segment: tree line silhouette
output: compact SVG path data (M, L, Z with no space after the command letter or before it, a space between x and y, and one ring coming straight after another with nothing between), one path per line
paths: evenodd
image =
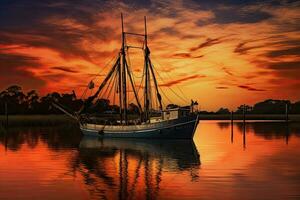
M80 109L84 102L84 100L77 97L74 91L71 93L63 93L53 92L48 94L44 96L39 96L36 90L32 90L26 93L23 92L21 87L17 85L13 85L0 92L0 114L5 114L5 105L7 102L9 114L25 114L23 115L32 114L61 114L61 111L51 105L53 101L58 101L61 105L65 105L67 109L72 111L76 111ZM247 113L254 114L281 114L285 113L287 104L289 113L294 114L300 114L300 101L293 103L288 100L277 100L269 99L264 101L256 103L252 106L246 104L245 107ZM119 107L116 105L111 105L109 99L98 99L87 112L92 113L118 113ZM230 114L230 109L221 107L217 112L200 111L200 113L205 114ZM138 113L138 107L134 103L130 103L128 107L129 113ZM238 113L243 113L244 105L241 105L233 112ZM179 106L174 104L170 104L166 107L171 108L177 107Z

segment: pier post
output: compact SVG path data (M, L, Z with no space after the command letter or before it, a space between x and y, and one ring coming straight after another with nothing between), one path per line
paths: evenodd
M233 111L231 111L231 143L233 143Z
M243 145L244 151L246 148L246 126L245 122L246 108L245 103L243 106Z
M5 125L7 129L8 127L8 105L6 100L5 105L5 112L6 120Z
M245 124L243 124L243 145L244 151L246 148L246 131Z
M288 110L288 103L286 103L285 106L285 113L286 117L285 115L286 121L287 123L289 121Z
M285 142L287 146L288 144L290 135L289 128L289 123L284 124L286 125L285 138Z
M245 123L245 120L246 110L245 106L246 107L244 103L243 108L243 123Z

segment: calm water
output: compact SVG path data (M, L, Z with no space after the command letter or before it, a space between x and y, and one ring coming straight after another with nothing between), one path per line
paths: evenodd
M92 139L82 137L79 131L68 128L51 128L15 129L10 130L6 137L0 135L0 199L127 199L170 199L300 199L300 124L291 124L287 127L285 123L271 122L255 122L247 123L245 129L241 123L235 123L231 129L231 123L212 121L201 121L199 125L193 142L185 141L168 141Z

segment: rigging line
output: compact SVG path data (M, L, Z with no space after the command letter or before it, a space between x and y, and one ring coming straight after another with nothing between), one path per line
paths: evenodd
M127 46L127 55L126 53L127 59L127 63L126 61L127 66L126 66L128 71L132 74L131 69L130 71L131 62L129 54L129 46ZM132 101L134 97L133 95L128 101L128 103ZM133 80L134 85L135 83L134 78ZM127 88L127 92L128 90L129 88ZM130 76L129 73L128 76ZM128 83L127 86L128 87Z
M110 81L108 85L104 96L102 96L109 100L110 95L113 87L114 87L115 82L116 72L112 75L112 76Z
M128 63L127 61L128 66L132 67L131 66L131 61L129 53L129 48L127 51L127 55ZM132 75L133 75L133 79L134 77L138 78L142 78L143 74L142 73L142 77L141 75L140 77L135 75L133 72L133 70L130 70Z
M179 91L182 95L183 98L187 101L188 101L190 100L186 98L185 95L181 89L178 85L175 85L175 86ZM169 78L170 79L171 79L170 75L166 72L163 71L163 73L165 73Z
M135 80L133 76L130 76L134 73L133 72L131 68L131 65L130 60L129 53L128 51L128 55L129 65L127 62L127 69L129 72L128 76L129 76L130 79L132 79L132 87L135 87L131 89L135 90L132 92L135 92L134 96L133 94L130 100L129 101L129 102L133 100L134 98L138 98L137 99L137 104L141 104L138 102L139 101L138 96L138 91L136 91Z
M81 99L85 96L87 91L88 91L88 87L85 87L85 88L80 98Z
M152 87L151 74L149 77L149 84L148 82L149 86L149 93L150 105L149 109L150 107L150 111L153 107L153 104L152 106L153 102L152 99L153 101ZM150 75L150 72L149 73Z
M184 96L186 95L184 94L179 86L175 85L175 86L179 91L181 93L182 97L179 97L186 103L190 100ZM166 86L175 93L177 94L174 95L178 96L178 94L171 88L172 87ZM163 72L170 78L168 79L172 79L168 73L167 72Z
M102 95L104 95L100 97L102 98L105 98L107 92L109 88L114 76L115 76L115 70L114 72L108 83L108 85L107 85L105 90Z
M172 102L161 88L159 86L159 88L164 96L169 102L170 104ZM163 102L163 101L162 100L162 102Z
M143 66L142 76L140 77L142 78L137 92L138 93L142 85L144 77L145 77L145 70Z
M167 86L165 87L168 87L172 92L173 93L180 99L185 103L187 103L185 99L179 96L171 87ZM156 72L158 76L162 81L164 83L165 83L160 75L157 71L155 67L153 65L153 68Z
M135 87L135 81L134 76L135 76L132 69L131 68L131 62L129 52L129 50L127 50L127 58L128 62L127 63L127 67L131 75L134 75L132 76L131 76L133 80L134 85Z
M82 93L81 98L83 98L85 96L86 92L88 89L89 83L94 80L95 80L98 75L100 75L100 73L101 73L107 68L112 61L117 59L118 56L113 56L115 57L111 57L113 58L109 60L99 72L99 73L98 73L93 76L91 77L93 77L89 82L86 87L85 91Z
M107 99L109 99L114 86L116 82L115 80L117 76L116 75L115 73L113 79L112 87L110 87L110 89L108 93Z
M185 103L188 103L186 101L188 100L186 99L185 99L178 95L171 87L167 86L165 87L169 88L172 92L174 95L175 93L175 97L176 96ZM153 65L153 68L156 72L157 73L159 78L160 78L163 83L166 83L163 81L163 77L161 77L159 73L157 71L155 67Z
M144 73L144 67L143 70L142 77L140 78L142 78L139 85L138 86L137 92L137 96L139 96L139 92L142 87L143 82L145 74ZM143 102L142 101L143 96L142 95L139 99L139 102Z
M115 98L117 91L117 85L118 87L117 81L119 80L116 80L114 87L114 91L113 100L113 105L115 105ZM117 79L117 75L116 74L116 79Z
M188 101L190 100L186 98L185 95L179 86L175 85L175 86L183 96L186 100L187 101ZM163 73L167 75L169 79L172 79L168 73L164 71L162 71ZM162 65L155 59L154 59L157 64L162 68Z

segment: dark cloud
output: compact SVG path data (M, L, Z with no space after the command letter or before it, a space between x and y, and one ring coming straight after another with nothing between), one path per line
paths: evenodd
M256 91L260 92L263 91L267 91L263 89L258 89L250 86L244 85L238 85L239 88L245 89L249 91Z
M273 74L277 75L276 76L285 78L299 80L300 68L300 61L295 61L293 62L280 62L270 63L266 64L266 67L273 70Z
M209 10L213 11L215 15L214 19L209 22L212 23L224 24L233 23L254 23L262 21L270 18L273 16L268 12L266 12L259 9L259 7L256 9L248 9L249 6L257 5L261 5L262 3L267 6L283 6L282 1L279 0L275 1L267 1L263 2L256 0L245 0L241 1L237 0L229 0L225 1L221 0L208 1L200 0L193 0L191 1L199 5L201 9ZM209 23L206 21L202 21L202 20L197 23L200 25L206 25Z
M247 9L241 9L234 8L230 9L220 9L216 12L215 13L216 16L214 20L215 23L223 24L234 23L255 23L268 19L272 17L273 16L268 13L263 11L258 10L254 10L250 11Z
M70 76L65 74L66 73L56 73L54 74L47 74L42 76L43 78L48 80L49 81L53 83L55 82L59 82L63 79L67 77L71 77Z
M234 75L231 70L225 67L222 67L222 70L227 74L231 76L235 76Z
M56 67L51 67L51 69L53 69L65 72L72 73L78 73L79 71L72 69L68 67L60 66L54 66Z
M33 57L23 56L19 55L11 54L0 53L0 89L6 88L9 85L16 84L18 84L22 85L25 89L34 88L38 89L46 85L45 81L38 77L34 74L28 70L28 67L36 67L40 66L40 65L37 59Z
M247 46L245 45L249 42L242 42L238 44L234 50L234 52L242 55L247 54L249 50L260 48L263 46Z
M173 54L172 57L179 58L201 58L205 55L193 56L192 54L188 53L175 53L177 54Z
M270 61L270 62L263 61L261 62L256 62L256 65L261 68L267 69L269 71L265 71L257 72L258 75L266 75L270 74L275 76L276 78L280 78L289 79L289 81L298 80L299 80L300 68L300 61L289 61L291 62L284 61L280 61L274 62Z
M96 14L107 7L106 1L93 1L89 0L85 1L73 0L75 1L66 0L55 3L49 0L39 1L28 0L28 1L17 0L4 3L0 3L0 25L1 29L0 36L0 44L17 44L34 47L43 47L52 49L60 53L65 57L75 56L76 57L81 57L90 61L89 53L81 47L81 41L87 38L97 35L97 39L101 41L106 41L114 39L117 35L114 30L108 27L96 27L97 20L101 20L101 16L95 17ZM63 20L67 20L67 22L75 23L75 27L69 26L64 26ZM78 29L78 26L85 27L85 29Z
M4 71L11 68L21 68L30 67L28 66L34 67L39 66L39 64L38 59L34 57L26 56L21 55L4 53L0 53L0 58L1 66L0 70Z
M218 38L210 39L212 38L207 38L205 42L202 43L195 47L191 48L190 47L190 51L196 51L203 48L218 44L222 42L220 39L222 38Z
M201 78L205 78L207 76L203 75L190 75L192 76L187 76L176 80L170 81L166 83L160 84L160 86L164 87L168 87L179 84L183 82L184 82L195 79Z
M227 87L223 86L220 86L216 87L216 89L230 89Z
M175 53L177 54L173 54L172 57L186 58L191 58L191 54L189 53Z
M258 0L225 0L216 0L212 1L200 0L192 0L192 2L194 2L198 4L204 8L209 9L215 8L221 5L234 6L251 5L262 2ZM275 0L274 2L276 2ZM278 2L280 2L279 0Z
M181 35L181 32L180 32L176 29L173 27L164 27L162 28L155 33L152 34L154 35L158 33L165 33L169 35Z
M268 68L276 70L296 70L300 72L300 61L294 61L292 62L280 62L270 63L268 64Z
M71 18L75 19L81 23L85 24L89 24L94 23L96 19L94 18L93 14L104 9L106 1L99 1L87 0L83 1L79 0L64 0L53 2L55 1L49 0L38 1L32 0L15 0L13 1L7 1L5 4L2 0L0 4L0 9L1 17L0 24L3 29L17 27L20 29L29 27L34 28L34 25L38 25L43 20L53 16L58 16L67 18Z
M268 52L266 55L267 56L272 58L282 56L288 56L292 55L295 56L299 56L300 54L300 46L295 46L297 47L293 47L285 49L276 50Z
M160 71L168 73L176 69L173 67L167 66L169 67L164 67L159 69Z

